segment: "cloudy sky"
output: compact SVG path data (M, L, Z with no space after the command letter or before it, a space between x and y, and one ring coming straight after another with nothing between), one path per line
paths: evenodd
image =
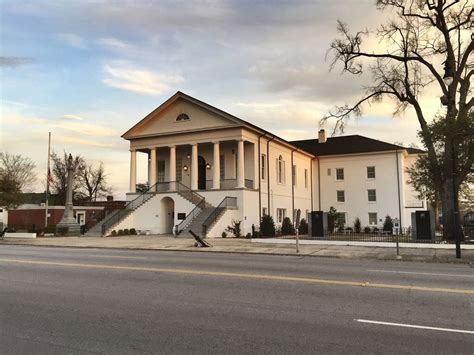
M329 63L325 58L330 42L336 35L336 20L341 19L355 29L374 28L383 17L374 7L375 0L263 1L231 1L219 0L197 1L106 0L72 1L0 1L0 129L0 150L31 157L36 163L39 177L46 173L47 131L53 134L53 149L58 152L66 151L81 155L91 162L104 161L117 198L122 197L127 189L129 176L129 160L128 145L120 135L178 90L182 91L273 132L289 140L315 137L321 117L335 104L350 103L362 94L366 78L341 75L339 68L329 73ZM410 111L403 117L392 118L389 101L366 109L363 119L349 123L345 134L360 134L391 142L416 143L417 121ZM145 172L143 168L138 180L145 180ZM42 190L40 182L35 190Z

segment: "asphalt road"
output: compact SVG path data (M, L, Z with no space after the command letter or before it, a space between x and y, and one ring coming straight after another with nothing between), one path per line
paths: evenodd
M109 353L352 353L474 353L474 269L468 265L429 264L410 262L365 261L317 258L181 252L136 251L31 247L1 245L0 250L0 354Z

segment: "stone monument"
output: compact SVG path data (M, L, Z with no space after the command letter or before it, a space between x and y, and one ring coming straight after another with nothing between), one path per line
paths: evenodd
M76 236L80 235L80 226L77 222L74 216L73 207L72 196L73 176L74 170L73 163L73 159L70 153L67 162L67 187L66 200L64 214L61 220L56 227L56 233L59 235L72 236Z

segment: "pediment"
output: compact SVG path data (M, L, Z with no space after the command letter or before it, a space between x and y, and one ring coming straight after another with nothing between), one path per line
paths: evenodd
M123 135L124 139L129 139L184 132L200 131L210 129L233 127L243 125L238 119L200 101L194 99L179 92L148 115Z

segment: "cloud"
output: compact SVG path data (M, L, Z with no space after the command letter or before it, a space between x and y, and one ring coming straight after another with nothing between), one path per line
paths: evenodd
M33 60L32 58L26 57L6 56L0 56L0 67L8 67L13 68L28 64L30 64Z
M138 68L124 62L113 62L104 66L104 72L106 76L103 80L103 83L111 87L146 95L159 95L172 89L172 85L184 82L184 78L178 74L158 74L146 69Z
M102 37L104 38L100 38L97 42L107 48L115 50L123 50L132 48L132 45L126 42L121 40L114 37Z
M62 118L67 119L77 120L82 121L83 119L82 117L75 115L70 114L66 114L62 116Z
M57 37L64 42L71 46L76 48L83 49L87 48L85 40L80 36L76 34L72 33L59 33L61 34L57 34Z

